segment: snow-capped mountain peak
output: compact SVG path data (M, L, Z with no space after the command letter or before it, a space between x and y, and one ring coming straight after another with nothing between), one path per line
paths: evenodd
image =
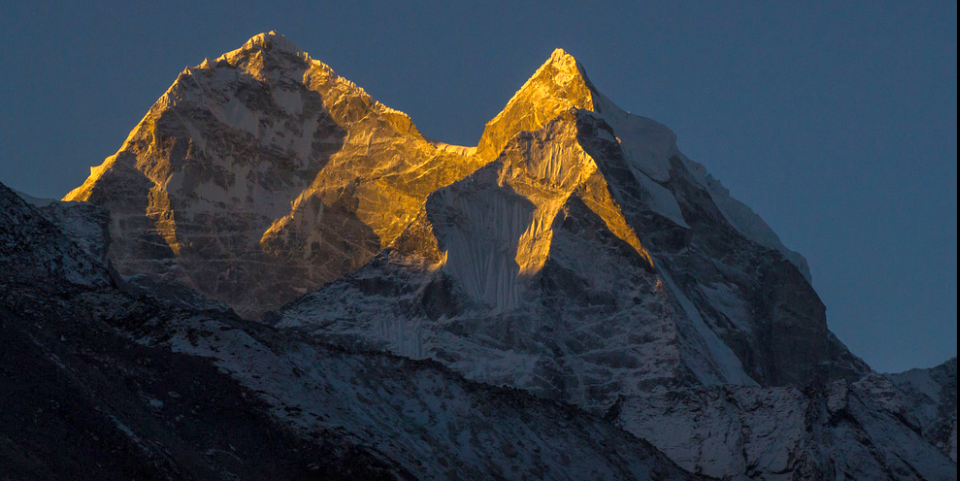
M478 145L477 155L490 159L496 157L510 139L519 132L538 130L560 113L571 108L593 110L594 104L592 85L578 62L570 55L558 47L548 59L524 84L510 100L502 111L487 123Z
M298 54L303 53L293 41L274 31L270 31L265 33L260 33L252 37L242 46L240 50L244 50L256 47L266 51L279 51L287 53Z
M675 133L657 122L628 113L600 93L574 58L558 48L488 123L475 149L423 138L409 116L385 106L280 35L259 34L238 49L184 71L135 128L116 154L92 170L90 178L65 198L101 205L110 211L109 258L121 273L148 287L175 281L179 300L185 286L227 304L246 316L273 324L279 345L307 343L436 362L470 382L509 387L576 407L655 444L684 468L717 476L783 479L844 473L865 478L915 470L919 479L955 473L955 467L918 433L894 398L897 390L849 352L828 329L825 308L812 287L803 257L787 249L757 214L735 199L700 165L678 151ZM217 338L199 343L180 337L175 348L227 361L244 381L288 400L286 384L260 378L268 370L251 350L233 345L223 352Z

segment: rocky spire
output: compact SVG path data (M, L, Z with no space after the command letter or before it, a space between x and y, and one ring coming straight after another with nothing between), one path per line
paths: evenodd
M477 149L477 155L490 160L498 154L510 139L520 131L532 131L540 129L562 112L571 108L594 110L596 92L582 67L577 60L559 47L512 98L501 113L487 123Z

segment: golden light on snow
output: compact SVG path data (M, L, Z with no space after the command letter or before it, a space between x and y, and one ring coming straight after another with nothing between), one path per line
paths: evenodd
M94 200L109 174L149 186L146 196L114 210L113 234L118 239L139 238L141 229L151 229L176 257L186 257L190 265L209 270L194 277L217 280L224 273L248 270L260 284L265 271L279 277L274 282L317 287L358 268L407 234L407 253L422 257L424 266L474 277L474 284L498 293L495 298L516 298L517 281L539 273L551 255L557 220L570 199L580 199L616 236L631 246L649 263L650 258L626 220L596 164L577 142L577 110L595 110L594 92L575 59L558 48L486 126L477 147L455 146L423 137L407 114L382 105L364 91L280 36L261 33L236 50L184 71L128 136L119 152L91 171L88 181L67 195L64 200ZM463 238L464 245L441 248L425 213L428 198L496 161L502 164L500 183L521 197L510 218L499 220L511 252L486 252L482 261L472 239ZM237 82L264 86L270 111L240 98L235 90ZM541 132L556 123L552 136L529 143L531 133ZM250 258L263 259L264 266L229 268ZM229 153L216 146L224 143L234 146ZM187 176L186 165L200 170ZM211 263L210 254L223 257ZM224 179L222 168L233 175ZM291 196L287 188L300 189Z

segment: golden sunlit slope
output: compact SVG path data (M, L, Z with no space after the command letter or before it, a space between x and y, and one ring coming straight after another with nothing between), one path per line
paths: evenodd
M385 106L283 37L272 33L254 36L239 49L185 70L133 130L118 152L93 169L87 181L63 199L89 201L107 207L113 215L111 257L122 274L147 273L169 275L252 316L273 308L359 267L392 242L412 223L430 194L461 179L500 156L505 145L520 132L537 130L570 108L592 109L595 101L591 85L576 60L558 48L486 127L477 148L456 148L424 138L407 115ZM535 228L524 239L519 257L534 259L546 255ZM533 271L539 260L524 261L524 272Z
M111 257L124 275L142 272L170 274L200 290L251 314L274 307L361 264L381 247L380 236L390 232L390 224L402 221L404 201L418 179L428 184L468 173L461 156L436 149L423 139L406 114L387 108L282 37L273 33L257 35L237 50L184 71L129 136L118 153L93 170L86 183L66 196L64 200L86 200L107 206L113 214ZM268 241L275 232L291 236L283 221L312 202L317 209L302 227L309 229L289 250ZM373 194L385 199L379 219L370 204ZM399 177L402 182L379 181L385 177ZM260 250L262 238L267 251Z
M515 134L521 131L532 131L540 129L559 114L572 107L589 110L594 110L594 94L592 85L577 61L562 49L556 49L551 56L520 89L507 104L503 111L486 124L484 131L477 147L477 155L488 160L495 158Z
M589 114L572 108L562 112L540 129L515 135L497 159L466 178L432 193L417 219L393 247L403 258L396 260L405 265L423 264L431 271L439 268L458 282L465 296L488 305L497 313L518 309L522 298L531 296L536 289L535 279L551 256L555 234L567 216L578 210L570 205L582 205L600 222L592 229L610 232L634 252L625 254L629 258L634 258L650 272L654 270L653 260L626 219L596 160L581 144L582 123L597 129L598 121ZM609 131L602 142L616 143Z

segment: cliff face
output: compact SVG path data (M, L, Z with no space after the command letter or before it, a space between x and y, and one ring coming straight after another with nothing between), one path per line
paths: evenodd
M169 275L255 318L262 310L278 306L361 265L396 237L429 193L468 174L479 162L428 144L405 114L389 109L281 36L261 33L239 49L185 70L150 110L116 154L91 171L90 179L66 196L65 200L91 202L108 208L112 214L110 258L122 274L152 273Z

